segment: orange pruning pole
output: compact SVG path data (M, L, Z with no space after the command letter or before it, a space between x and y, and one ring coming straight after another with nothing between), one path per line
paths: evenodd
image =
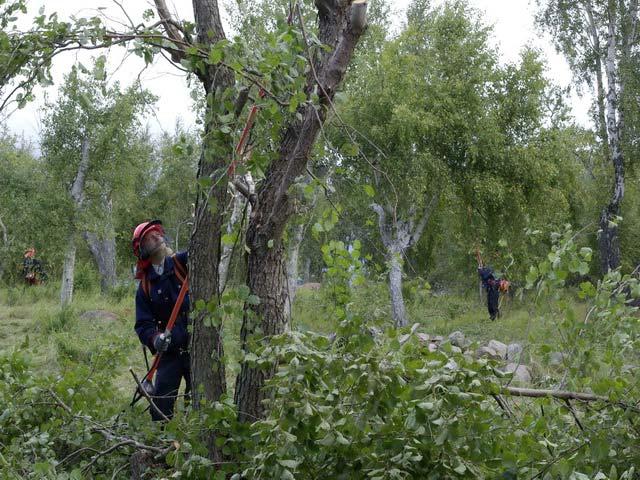
M480 252L479 247L475 247L477 248L475 249L478 266L481 267L483 266L483 264Z
M250 133L254 124L259 109L258 105L254 104L249 113L248 118L237 145L235 151L236 156L230 164L227 171L227 175L230 177L234 175L237 164L238 158L242 158L245 152L245 149L248 139ZM262 99L265 95L265 91L261 88L258 96Z

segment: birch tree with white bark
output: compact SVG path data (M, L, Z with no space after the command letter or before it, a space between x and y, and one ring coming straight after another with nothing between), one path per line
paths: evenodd
M635 93L626 91L630 82L635 83L638 65L638 0L584 0L576 1L554 0L539 0L538 23L552 34L557 48L568 60L577 82L592 88L592 96L595 107L594 121L607 159L610 178L609 198L600 215L599 247L601 270L605 273L620 266L621 262L619 223L625 191L625 169L631 160L624 155L627 148L625 110L638 101Z

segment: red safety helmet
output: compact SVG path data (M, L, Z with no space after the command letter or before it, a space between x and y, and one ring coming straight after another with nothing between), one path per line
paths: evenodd
M145 259L141 257L141 252L140 247L143 239L146 234L153 231L159 232L163 237L165 234L164 228L162 226L162 222L158 220L144 222L138 225L133 232L132 243L133 252L135 256L143 260Z

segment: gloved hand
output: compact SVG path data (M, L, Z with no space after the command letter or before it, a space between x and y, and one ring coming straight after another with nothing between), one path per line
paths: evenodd
M171 340L171 335L165 335L165 333L161 333L155 337L153 341L153 345L156 351L161 353L166 352L170 344Z

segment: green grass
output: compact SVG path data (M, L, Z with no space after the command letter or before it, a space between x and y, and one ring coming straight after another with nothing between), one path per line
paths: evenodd
M22 345L27 349L37 369L43 373L64 374L65 370L80 362L94 368L111 368L115 387L125 398L133 392L133 382L128 371L130 365L141 376L145 370L142 351L134 331L134 301L132 288L120 291L115 295L105 296L81 291L75 294L72 306L64 311L59 308L57 290L50 285L25 289L0 289L0 352ZM446 336L456 330L463 331L469 340L481 343L494 339L507 343L520 342L531 356L537 356L538 346L556 342L556 328L549 316L539 315L531 302L512 299L503 303L501 319L491 321L477 293L468 296L454 295L435 295L425 287L407 291L406 305L410 323L419 322L421 332ZM303 331L332 332L336 330L335 309L330 291L324 289L319 291L299 291L292 309L292 327ZM351 310L371 322L383 328L391 326L388 292L384 284L371 282L355 290ZM234 317L224 321L224 344L227 361L226 375L230 389L239 371L240 348L239 339L241 319ZM115 320L82 320L83 313L93 310L104 310L117 315ZM105 352L115 355L118 363L104 367L101 363ZM582 305L574 305L577 310L583 309Z

